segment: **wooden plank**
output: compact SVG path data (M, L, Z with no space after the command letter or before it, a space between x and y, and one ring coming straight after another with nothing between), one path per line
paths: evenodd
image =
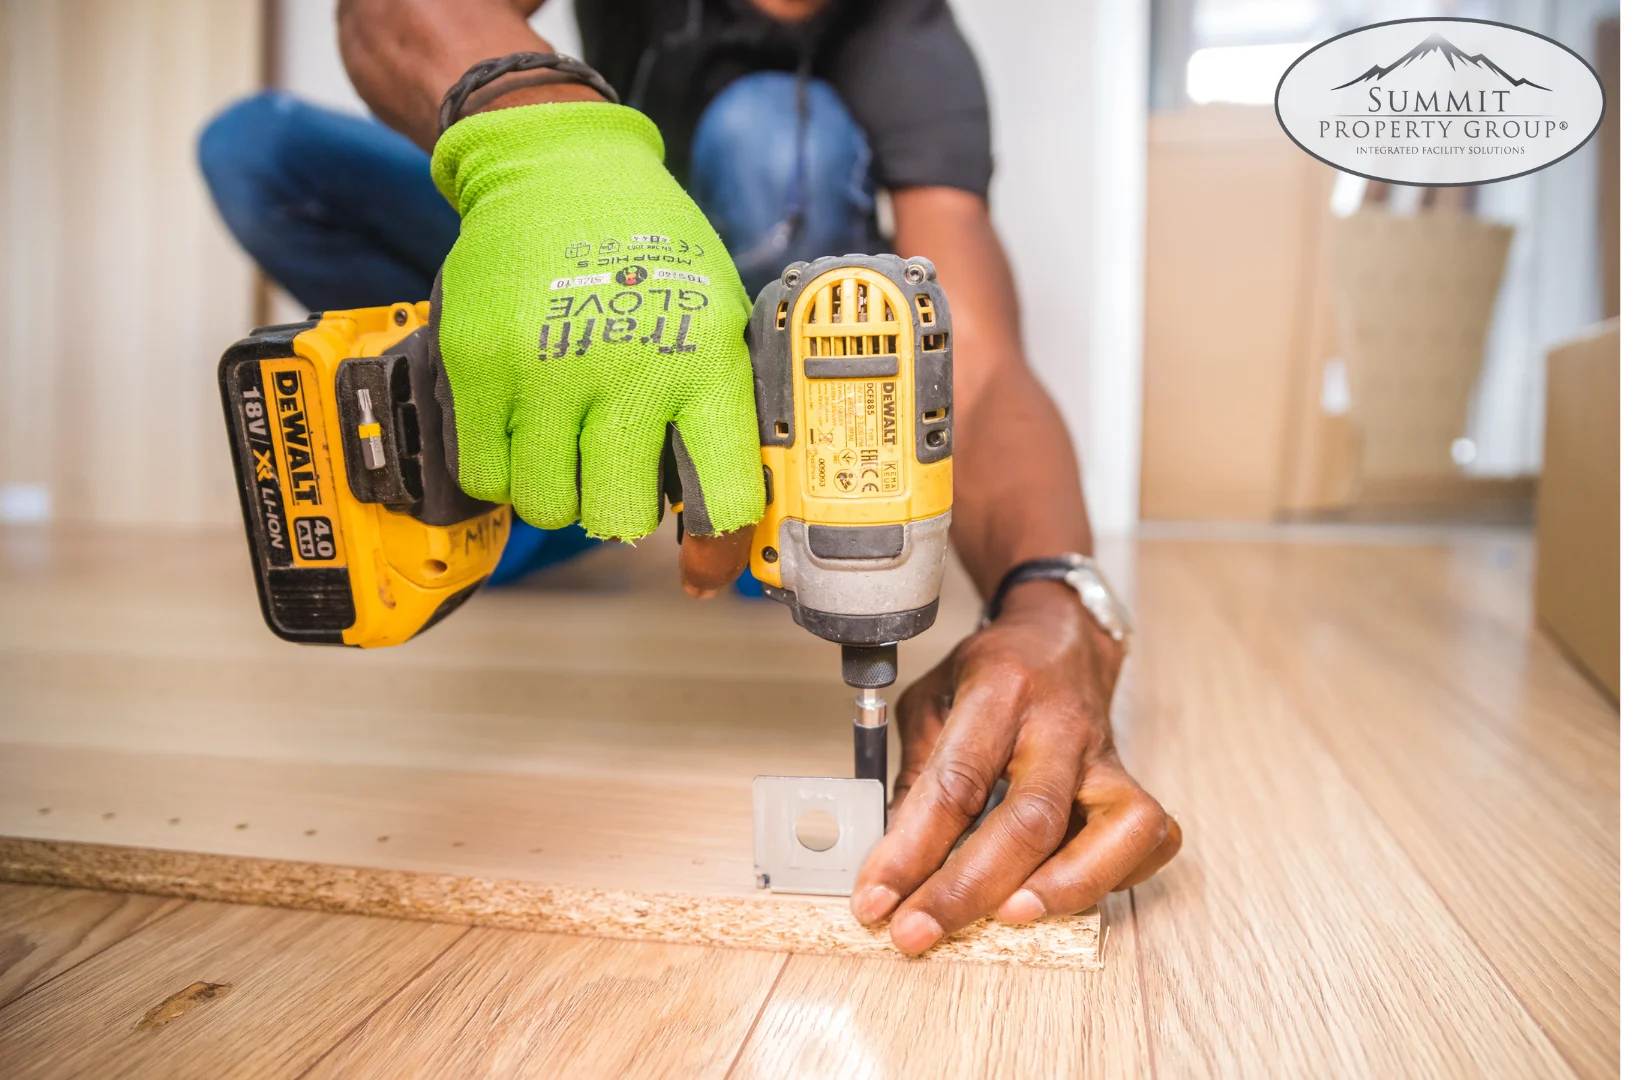
M1137 566L1138 619L1144 630L1123 685L1121 751L1137 774L1184 822L1187 845L1170 871L1136 889L1145 997L1156 1060L1189 1074L1570 1076L1574 1073L1413 863L1277 680L1251 653L1243 625L1223 612L1187 556L1198 545L1160 543L1140 550Z
M486 592L436 631L393 651L302 649L277 641L260 623L238 540L230 535L182 540L43 538L51 562L42 574L19 533L0 536L0 742L68 752L13 775L31 794L0 788L0 833L35 837L554 880L567 884L752 893L750 778L759 773L844 776L851 770L850 694L839 681L837 651L794 626L779 604L729 597L702 604L678 595L669 538L589 555L549 588ZM968 591L956 584L937 627L905 650L910 669L919 670L969 628ZM84 752L97 780L73 763ZM91 607L100 613L90 623L72 614Z
M850 915L844 899L762 895L742 897L575 888L491 877L480 878L99 845L61 843L0 837L0 879L148 892L189 898L637 940L799 951L834 955L899 956L884 927L864 928ZM955 933L924 955L929 960L1091 969L1101 967L1102 919L1097 913L1044 920L1031 926L1011 926L984 919Z
M1503 980L1581 1076L1617 1075L1619 1038L1619 853L1617 713L1586 681L1575 675L1531 628L1525 611L1506 613L1478 578L1512 573L1522 598L1529 588L1527 544L1520 538L1442 549L1373 552L1338 549L1299 550L1284 560L1247 551L1201 550L1194 561L1200 587L1217 600L1266 667Z
M461 940L323 1059L307 1077L504 1076L565 1077L636 1076L723 1078L786 958L779 954L588 939L494 930L476 930Z
M1112 931L1105 946L1103 971L1078 972L795 956L784 969L730 1076L743 1078L784 1077L944 1078L984 1076L1131 1078L1150 1075L1130 894L1110 896L1104 906Z
M459 927L213 904L195 903L137 932L0 1011L0 1056L11 1078L95 1076L149 1077L296 1076L467 932Z
M0 551L0 595L9 604L0 637L0 836L7 836L4 874L20 880L163 892L182 896L659 940L840 953L892 953L884 932L858 927L841 900L797 900L754 887L750 780L755 774L841 775L850 773L849 692L839 682L837 651L794 627L780 604L731 598L704 605L678 595L670 538L599 551L565 571L554 588L485 592L447 626L398 650L294 649L258 624L235 536L174 540L181 552L138 538L129 547L68 534L50 572L30 574ZM984 922L937 951L937 958L1094 967L1101 920L1078 918L1027 929ZM905 651L917 671L971 626L967 589L957 582L939 626ZM91 603L101 614L90 626L70 616Z
M182 906L181 900L107 892L7 884L0 886L0 1007L38 987L132 933Z

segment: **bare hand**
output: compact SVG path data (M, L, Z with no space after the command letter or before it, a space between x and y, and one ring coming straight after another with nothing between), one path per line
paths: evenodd
M986 914L1012 923L1086 910L1112 890L1128 888L1150 877L1175 855L1183 842L1180 827L1120 764L1111 735L1108 714L1122 655L1065 585L1033 581L1011 591L1001 618L961 643L939 666L912 686L897 704L903 751L889 833L863 864L852 898L852 911L866 925L890 918L891 941L905 953L917 953ZM951 859L953 843L983 809L998 776L1010 781L1007 797Z

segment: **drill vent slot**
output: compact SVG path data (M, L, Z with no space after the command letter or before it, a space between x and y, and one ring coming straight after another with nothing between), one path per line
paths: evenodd
M797 314L805 342L801 349L807 378L873 378L894 376L897 372L901 325L883 281L876 276L850 277L829 283L808 298L802 311Z
M931 352L943 351L947 343L947 336L944 332L922 335L922 347L924 351Z
M915 297L918 319L922 325L932 325L935 321L935 309L931 297L923 292Z
M814 336L808 337L808 355L814 357L895 356L897 351L897 334L878 335L850 335Z
M776 311L775 322L776 328L780 330L786 328L790 303L787 299L780 301Z

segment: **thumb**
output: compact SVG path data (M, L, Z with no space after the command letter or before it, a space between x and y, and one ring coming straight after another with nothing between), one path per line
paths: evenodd
M711 393L697 399L681 410L669 430L675 466L678 471L686 529L692 535L712 535L735 531L758 522L766 510L767 494L760 454L759 433L753 395L752 374L718 383Z

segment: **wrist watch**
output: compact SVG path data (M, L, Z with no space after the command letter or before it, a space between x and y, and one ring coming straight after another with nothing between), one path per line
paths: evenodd
M596 70L574 57L556 52L533 52L527 51L483 60L471 66L459 80L445 94L440 108L438 132L442 134L462 117L463 108L473 92L508 74L543 69L558 71L572 81L591 87L613 104L621 104L621 97Z
M1130 615L1091 557L1069 553L1057 557L1028 560L1012 568L1002 579L981 618L979 628L985 627L998 617L1007 593L1017 585L1034 580L1057 580L1074 590L1082 604L1103 631L1119 645L1123 655L1128 651L1135 627Z

